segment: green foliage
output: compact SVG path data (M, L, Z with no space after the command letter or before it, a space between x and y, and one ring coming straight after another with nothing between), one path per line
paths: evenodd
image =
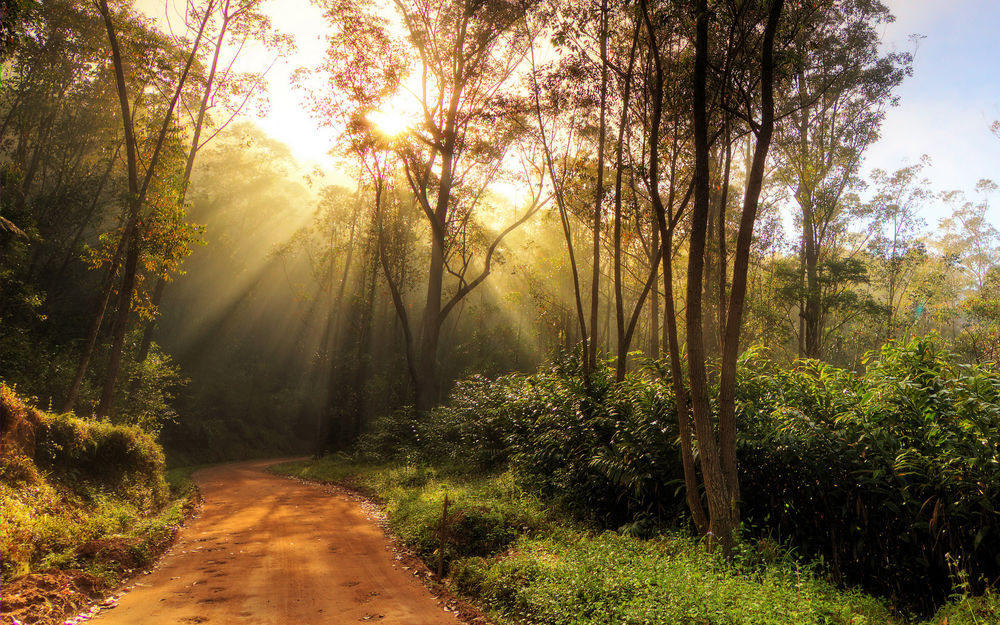
M492 561L476 558L456 562L454 579L459 589L484 600L506 619L517 623L574 624L606 623L753 624L821 623L825 625L898 622L881 602L859 593L838 591L809 571L783 561L761 569L745 570L727 564L690 538L670 537L644 541L609 532L595 535L563 530L538 538L518 540L508 557Z
M680 457L675 445L677 430L672 395L666 385L635 375L629 375L621 385L614 382L614 370L604 362L591 375L589 383L584 381L576 360L566 359L528 379L520 406L519 429L512 443L512 466L528 484L572 509L606 523L625 522L640 514L671 518L680 513L683 505L676 488L681 472Z
M35 570L52 567L87 566L116 584L127 569L146 565L183 517L183 510L192 493L182 493L168 506L167 486L163 476L163 454L156 442L139 428L78 419L69 415L50 415L30 408L5 385L0 388L0 405L4 421L4 452L0 469L0 522L4 529L0 538L3 581L7 582ZM93 558L88 548L99 551L106 543L118 545L120 558Z
M604 362L585 384L576 359L566 357L530 376L510 375L491 381L477 376L457 385L448 403L419 418L411 409L403 409L376 420L354 447L354 458L367 462L410 461L457 467L476 473L494 471L509 464L525 486L585 517L611 525L633 520L636 515L659 519L675 517L684 507L676 489L681 472L672 396L667 387L639 375L629 375L621 385L614 382L614 370Z
M411 459L418 461L464 467L474 472L489 472L503 466L508 459L512 434L517 428L517 418L524 412L523 403L527 396L525 376L511 375L490 380L477 375L457 383L448 404L436 407L428 415L418 416L410 406L374 419L367 432L360 437L354 446L354 454L357 459L370 462Z
M976 597L960 596L939 610L930 621L930 625L988 625L1000 621L1000 595L996 590L988 589L983 595Z
M757 351L749 351L740 362L738 383L739 445L743 515L749 535L772 538L792 547L806 559L821 558L833 579L879 592L903 605L928 612L945 601L959 575L975 593L1000 576L1000 458L1000 371L993 365L960 365L930 337L892 343L868 357L866 370L859 374L815 361L799 361L787 368L778 367ZM424 465L463 467L467 473L507 466L523 488L595 524L646 537L669 525L684 526L686 518L673 398L663 375L632 375L619 385L608 368L600 367L586 384L574 360L565 359L530 376L509 376L492 382L479 378L459 387L449 404L420 419L411 412L399 412L382 420L359 442L358 453L361 458L406 460Z
M136 425L146 432L157 435L165 423L176 421L177 414L172 405L176 390L186 385L188 381L181 375L180 368L154 343L145 359L140 362L131 362L129 369L125 373L123 382L120 386L124 391L118 404L119 408L115 417L116 422Z
M990 366L960 366L929 337L906 343L891 342L869 360L867 372L857 375L808 360L787 371L763 367L746 370L740 386L744 420L741 460L744 509L750 523L791 541L810 556L824 556L836 578L864 585L923 607L944 600L956 569L977 589L1000 574L1000 520L995 509L1000 503L1000 371Z
M104 422L79 419L68 414L46 416L35 433L36 441L35 460L41 468L53 471L64 481L90 489L117 493L144 511L158 509L166 502L167 488L163 475L164 459L162 450L153 438L137 426L119 426Z
M446 526L447 540L444 555L446 566L456 557L495 555L505 549L524 532L532 532L545 524L545 513L537 499L527 495L517 486L508 474L492 480L478 480L464 483L430 482L421 489L391 500L387 508L390 515L390 527L429 562L436 563L440 547L440 531L445 495L449 500Z
M0 518L5 529L0 542L0 552L3 558L3 579L5 583L29 573L53 567L63 568L96 565L99 573L115 584L128 569L145 566L151 563L159 546L165 542L183 519L186 499L179 499L151 515L144 513L129 501L104 493L70 491L55 481L46 480L26 488L13 488L5 482L0 482ZM86 544L102 541L119 541L127 546L129 554L125 562L90 562L84 553Z

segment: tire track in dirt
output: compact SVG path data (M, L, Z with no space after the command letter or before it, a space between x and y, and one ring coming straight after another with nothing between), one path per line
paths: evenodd
M230 625L357 623L456 625L460 622L413 575L402 567L383 532L355 501L316 485L273 476L264 469L275 461L259 461L218 466L201 470L193 475L204 500L197 515L181 531L177 540L153 571L136 579L133 590L122 596L117 606L89 622L102 625L162 624L167 625Z

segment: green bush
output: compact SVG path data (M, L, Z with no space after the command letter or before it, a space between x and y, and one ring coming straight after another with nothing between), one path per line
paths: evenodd
M114 585L126 569L146 564L182 517L182 499L163 510L168 491L163 476L163 455L157 443L139 428L79 419L69 415L50 415L30 407L9 388L0 383L0 407L4 421L4 452L0 464L0 543L3 583L37 570L53 567L90 566ZM87 547L100 550L105 543L112 545L125 560L102 559L88 560Z
M152 437L137 426L124 426L98 421L80 419L69 414L45 415L35 434L35 461L40 468L53 471L66 481L95 492L114 492L144 511L159 509L166 502L168 491L163 475L165 464L162 449Z
M615 526L641 518L672 520L683 513L684 507L677 487L682 478L679 450L676 445L677 429L673 397L665 384L643 375L630 375L621 383L615 383L614 372L608 363L602 363L586 383L576 360L566 359L530 377L524 387L516 436L512 438L511 465L527 484L579 514L605 525Z
M940 609L930 621L930 625L990 625L1000 622L1000 596L995 589L989 589L982 595L977 597L961 596L957 597L951 602Z
M809 360L780 368L752 349L739 363L737 389L742 506L747 532L792 546L807 560L822 559L834 580L859 585L926 612L943 603L959 576L976 593L1000 577L1000 371L993 365L961 366L930 337L890 343L867 359L865 372L856 373ZM642 371L616 383L611 368L602 363L585 382L577 358L564 358L530 376L509 376L492 382L477 377L460 386L447 405L421 417L404 410L383 419L358 443L357 458L404 461L433 466L463 466L472 473L497 470L506 464L525 488L602 527L620 528L645 537L668 525L685 526L686 514L673 396L663 371Z
M523 412L521 404L525 395L525 377L517 374L489 380L478 375L457 383L448 403L437 407L424 416L417 415L411 407L406 407L375 419L354 445L353 454L356 459L365 462L412 461L460 467L469 472L486 473L502 468L508 459L512 435L517 429L517 419Z
M673 399L666 386L645 375L629 375L622 385L615 382L613 369L604 362L585 385L576 359L567 357L531 376L511 375L491 381L477 376L458 384L448 403L421 417L407 407L376 420L355 445L352 457L363 462L411 462L447 466L474 474L490 473L509 465L528 487L582 516L612 527L641 518L666 520L683 513L683 502L678 495L681 474Z
M572 624L633 624L658 623L711 625L820 624L858 625L895 622L887 608L878 600L856 593L839 591L806 570L785 564L774 564L764 569L741 571L704 550L696 540L674 537L645 541L609 532L596 535L565 530L545 537L521 539L506 558L491 561L476 557L455 563L455 585L463 591L484 600L506 618L519 623Z
M857 375L814 362L803 362L788 370L758 366L753 373L745 369L741 388L744 422L741 455L743 505L748 522L791 541L810 557L824 557L835 577L928 608L943 601L958 573L980 592L985 582L1000 579L1000 488L1000 371L991 366L960 366L929 337L905 343L890 343L868 361L868 371Z

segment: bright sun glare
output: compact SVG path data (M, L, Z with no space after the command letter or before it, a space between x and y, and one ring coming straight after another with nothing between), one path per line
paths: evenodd
M377 127L379 131L388 137L395 137L403 133L408 129L410 122L404 115L397 110L387 107L387 110L375 110L369 113L366 118Z
M367 114L366 119L373 124L384 135L389 138L394 138L416 127L422 116L423 108L418 98L412 95L420 91L419 76L415 71L400 89L377 109Z

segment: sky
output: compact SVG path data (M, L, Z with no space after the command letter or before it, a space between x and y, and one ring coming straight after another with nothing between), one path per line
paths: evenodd
M880 141L869 149L865 165L866 172L876 167L891 171L916 162L924 153L931 157L931 167L925 172L935 191L964 190L971 196L977 182L986 177L1000 183L1000 138L991 133L990 126L1000 115L1000 3L995 0L884 0L898 20L884 29L883 44L904 51L914 49L908 35L918 34L923 36L916 48L912 75L899 89L900 104L887 112ZM948 211L939 205L927 206L924 217L932 226ZM1000 224L1000 207L991 217L994 224Z
M882 38L885 48L915 52L912 75L899 89L900 105L887 111L880 141L869 149L863 170L867 173L876 167L890 171L917 162L924 153L931 158L931 167L925 172L934 191L964 190L971 195L978 180L989 177L1000 183L1000 139L990 132L991 123L1000 119L1000 0L883 0L898 19L885 27ZM335 165L328 153L336 141L333 132L319 127L309 113L303 93L290 87L290 78L296 67L317 65L325 52L327 25L320 9L306 0L267 0L266 9L276 28L295 36L299 48L294 56L277 60L267 76L270 87L270 108L268 114L255 117L255 121L274 137L289 144L298 158L329 169ZM271 54L260 48L243 52L246 67L266 67L272 60ZM936 203L926 207L925 218L931 227L948 211ZM162 0L140 0L140 7L162 7ZM1000 207L992 217L993 223L1000 223ZM909 36L922 35L915 48Z
M317 121L311 117L303 92L290 87L292 73L299 67L312 67L318 65L325 54L327 46L325 37L328 27L321 10L308 0L269 0L266 10L277 30L295 35L297 46L296 54L291 58L279 60L269 73L271 107L268 115L255 121L269 134L289 144L298 158L317 163L324 167L333 167L333 160L328 153L333 146L335 138L333 131L319 127Z
M334 133L319 126L310 115L302 92L292 87L292 75L298 68L318 65L325 53L327 24L321 10L309 0L264 0L263 9L270 18L275 29L294 37L297 49L293 55L276 59L274 53L259 45L248 45L241 51L237 69L259 72L269 67L266 75L268 107L262 112L248 111L248 117L273 137L289 145L300 160L317 164L326 168L332 168L335 162L328 154L334 142ZM161 28L165 28L164 0L136 0L137 8L156 19ZM175 7L184 7L183 0L165 0ZM179 25L175 8L171 15L175 25Z

